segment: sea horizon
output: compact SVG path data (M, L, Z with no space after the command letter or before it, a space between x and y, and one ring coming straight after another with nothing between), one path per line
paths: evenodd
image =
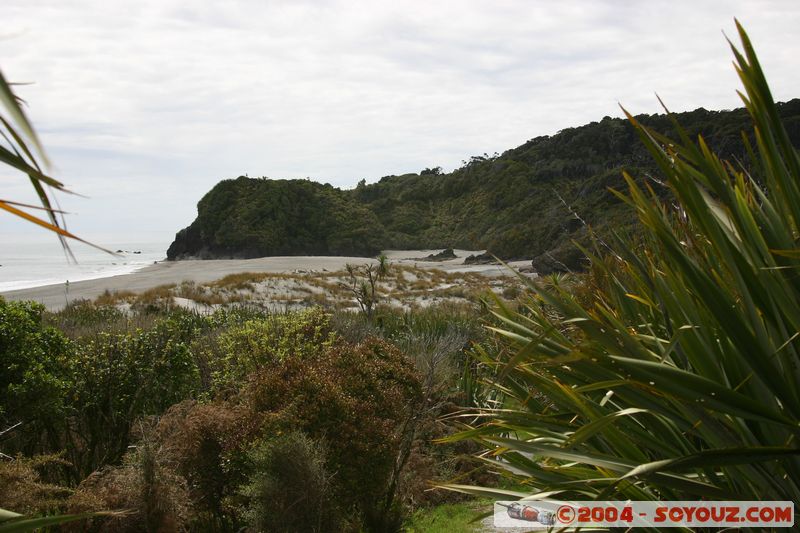
M0 234L0 293L8 291L97 279L133 273L145 267L166 259L166 251L170 243L154 235L126 236L108 239L103 236L86 236L88 240L119 254L112 255L82 243L74 241L68 242L77 262L73 263L68 259L57 238L53 235L25 234Z

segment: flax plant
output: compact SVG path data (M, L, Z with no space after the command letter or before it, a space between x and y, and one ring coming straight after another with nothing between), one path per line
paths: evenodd
M486 385L501 394L501 400L469 414L471 422L457 438L472 438L486 447L480 458L512 477L524 490L514 490L448 485L450 489L501 498L540 499L547 498L661 500L708 499L800 501L800 245L800 159L779 119L767 82L746 33L736 21L742 47L731 46L744 91L739 93L752 119L753 131L742 136L749 155L746 161L725 161L711 151L702 137L693 140L675 123L678 138L673 140L649 130L627 114L657 164L671 197L666 201L648 186L626 174L628 194L615 193L637 212L642 234L636 241L620 237L586 252L592 265L586 286L578 292L559 279L543 284L530 284L530 300L524 311L502 307L498 299L496 332L507 349L480 357L492 376Z
M54 207L54 191L74 194L66 188L64 184L50 175L46 170L50 164L44 149L23 108L23 100L14 93L12 84L0 73L0 163L27 176L40 202L40 206L0 198L0 209L53 232L57 235L69 259L75 261L66 240L68 238L83 242L113 255L110 251L82 239L67 230L63 211ZM34 213L45 212L41 215Z

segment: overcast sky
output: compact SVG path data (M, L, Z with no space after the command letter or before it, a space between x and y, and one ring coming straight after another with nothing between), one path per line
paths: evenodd
M737 81L722 31L735 38L734 15L746 24L778 100L800 97L799 1L659 1L429 1L359 2L112 0L1 0L0 9L0 68L9 80L35 83L17 89L29 104L29 113L55 165L54 174L89 199L60 196L63 206L76 214L68 219L70 229L90 235L126 236L149 233L166 240L195 218L197 201L219 180L241 175L313 179L343 187L437 165L451 171L472 155L504 151L535 137L619 114L618 101L635 113L657 113L656 91L674 111L738 108ZM30 200L30 187L16 174L0 170L0 197ZM0 233L39 231L0 213Z

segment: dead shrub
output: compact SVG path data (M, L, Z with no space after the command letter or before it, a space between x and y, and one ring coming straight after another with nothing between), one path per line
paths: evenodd
M66 497L71 493L70 489L57 485L45 482L42 478L42 470L54 467L59 467L67 463L58 454L26 457L19 455L12 459L0 459L0 500L3 508L22 514L40 514L52 511L62 505Z
M153 439L141 440L134 449L127 453L121 466L105 468L92 474L80 484L68 502L70 512L79 512L109 510L126 510L118 516L95 518L69 527L71 531L115 532L138 532L142 531L166 533L186 531L189 519L188 488L185 479L177 473L169 452Z

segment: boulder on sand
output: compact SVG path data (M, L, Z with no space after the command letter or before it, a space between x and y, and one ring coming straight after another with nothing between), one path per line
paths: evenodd
M438 253L429 255L422 260L429 261L444 261L453 259L457 258L457 257L452 248L447 248Z
M464 265L474 265L495 264L499 264L497 260L490 253L486 252L485 253L474 255L467 256L464 260Z

